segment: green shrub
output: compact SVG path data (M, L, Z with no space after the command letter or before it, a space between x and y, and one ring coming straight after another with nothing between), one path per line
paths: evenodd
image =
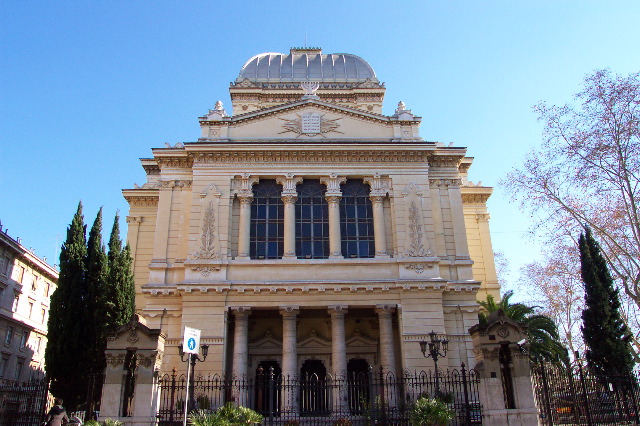
M84 423L85 426L101 426L100 422L99 422L95 420L89 420Z
M214 412L203 410L194 410L189 416L189 423L194 426L231 426L253 424L258 424L262 422L262 416L256 412L248 408L236 405L232 403L228 403Z
M446 426L454 417L454 412L443 402L433 398L422 397L416 401L416 403L410 415L411 424L415 426Z

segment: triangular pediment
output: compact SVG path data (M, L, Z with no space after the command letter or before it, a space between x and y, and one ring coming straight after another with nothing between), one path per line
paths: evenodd
M232 141L270 140L304 142L321 142L329 140L352 140L391 141L398 138L399 126L403 126L407 135L407 128L418 126L420 119L399 122L396 117L389 117L314 99L306 99L224 118L219 121L202 120L200 125L211 127L210 134Z

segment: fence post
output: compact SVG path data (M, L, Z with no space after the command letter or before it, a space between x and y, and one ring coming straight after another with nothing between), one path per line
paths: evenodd
M545 414L549 420L548 425L553 426L553 420L551 406L551 401L549 395L549 390L545 367L544 362L539 362L538 364L540 368L542 380L543 390L544 403L545 407Z
M468 394L467 381L465 365L464 361L462 364L461 362L461 369L463 385L464 398L465 408L465 424L471 424L470 413L469 398Z
M369 379L369 407L371 424L374 424L376 420L375 399L375 391L374 376L370 365L367 372Z
M586 412L587 421L587 425L592 426L591 411L589 406L588 395L585 380L581 363L577 356L576 357L578 366L581 385L583 393L584 404ZM577 354L577 350L576 353Z
M272 365L269 369L269 388L268 386L269 392L268 405L269 405L268 409L269 423L271 425L273 424L274 406L274 368Z
M173 422L174 409L175 405L175 393L176 377L177 369L174 367L172 370L171 390L170 397L170 409L169 422Z

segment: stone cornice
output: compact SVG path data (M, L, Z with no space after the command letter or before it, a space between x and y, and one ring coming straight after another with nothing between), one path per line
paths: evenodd
M159 189L128 189L122 191L124 198L128 202L130 206L156 206L158 203L159 193Z
M463 186L461 189L462 200L464 204L485 204L492 194L493 188L489 187L469 186Z
M451 292L477 293L480 287L480 282L475 281L461 282L447 282L443 280L433 279L435 280L403 280L369 281L365 283L313 282L294 283L288 282L221 282L199 283L181 283L177 285L159 285L147 284L142 287L143 294L154 296L167 296L186 295L196 293L224 293L229 292L253 294L294 293L314 293L323 294L330 293L334 294L343 293L377 293L384 294L389 292L408 291Z
M387 124L391 122L390 117L345 106L333 103L311 99L299 100L290 103L273 106L226 118L221 122L227 122L230 124L240 123L246 121L260 119L284 112L295 110L311 106L320 110L336 112L342 115L363 120ZM201 125L220 125L221 121L206 121L204 117L200 117L200 121ZM414 120L410 120L405 123L409 124L415 124L420 123L422 117L414 117Z

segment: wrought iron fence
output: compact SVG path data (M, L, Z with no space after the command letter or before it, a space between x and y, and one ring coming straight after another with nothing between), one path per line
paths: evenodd
M48 383L45 379L23 382L0 380L0 426L26 426L39 425L44 418L44 414L47 407Z
M541 423L545 425L579 424L589 425L612 424L640 424L640 378L638 373L616 376L601 376L593 374L578 361L570 366L557 365L545 363L533 364L532 369L532 377L536 400L539 410Z
M231 378L218 375L205 376L200 374L192 381L189 400L184 402L188 384L184 375L166 374L159 379L160 403L158 419L160 425L177 425L182 421L185 408L214 410L228 402L233 402L253 409L264 415L264 424L293 425L369 425L373 424L406 425L413 405L420 396L439 396L457 413L452 425L470 425L483 423L478 394L478 376L474 370L467 370L463 364L461 369L435 372L417 372L398 375L369 372L349 375L337 378L330 375L323 377L315 375L299 378L293 378L268 372L251 377Z

